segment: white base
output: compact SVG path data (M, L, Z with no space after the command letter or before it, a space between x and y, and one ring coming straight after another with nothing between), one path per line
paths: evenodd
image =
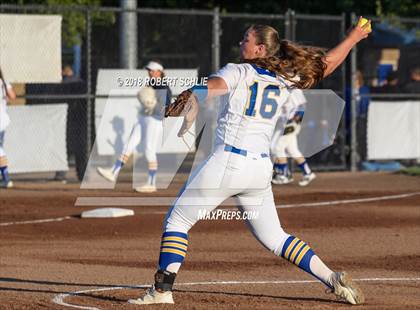
M100 209L95 209L87 211L82 212L81 217L84 218L111 218L128 216L132 216L134 215L134 211L130 209L116 208L98 208Z

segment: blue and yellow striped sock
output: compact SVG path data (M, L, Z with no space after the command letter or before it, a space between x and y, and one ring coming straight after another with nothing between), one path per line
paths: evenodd
M274 167L275 172L286 176L288 173L288 167L287 163L283 164L284 163L276 163L275 162Z
M160 251L159 264L159 270L167 270L171 272L177 272L185 257L187 252L188 242L188 235L184 233L178 232L165 232L162 236L161 247Z
M281 256L318 279L326 285L331 288L329 281L332 271L318 258L310 247L303 241L298 238L293 236L289 236L282 247ZM313 261L311 266L311 260Z
M113 167L112 168L112 173L117 174L118 174L120 170L121 170L124 165L124 162L120 160L117 160Z
M3 182L7 183L7 182L11 181L10 180L8 172L8 167L6 166L2 167L0 167L0 170Z
M154 186L156 186L156 175L158 167L158 162L156 161L152 162L149 162L148 165L148 170L149 168L148 175L148 179L147 184Z
M9 179L8 166L8 161L6 156L0 156L0 171L2 178L3 182L5 183L9 182L10 178ZM0 134L0 141L2 137ZM4 134L4 132L2 132L1 134ZM2 146L0 143L0 147Z
M121 154L120 158L116 161L112 168L112 173L113 173L115 177L117 177L120 171L128 160L129 159L129 155L123 154Z
M155 169L156 170L149 169L148 174L148 179L147 183L150 185L156 186L156 174L157 170Z
M312 173L312 172L307 162L305 160L303 163L299 164L298 165L301 170L303 174L304 175L308 175Z

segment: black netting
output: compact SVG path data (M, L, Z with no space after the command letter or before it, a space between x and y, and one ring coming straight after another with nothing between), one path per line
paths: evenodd
M343 37L343 33L341 24L341 20L330 20L326 17L325 19L321 20L302 19L297 16L295 20L296 21L295 28L295 40L304 45L316 46L328 49L332 48L341 41ZM341 66L329 77L321 82L318 87L321 88L331 89L341 94L343 90L343 76L344 72L343 70L344 66Z
M200 68L200 74L205 75L210 72L211 64L212 22L212 18L208 16L180 15L157 13L137 13L138 35L137 39L138 45L138 67L141 68L145 63L151 59L159 59L164 64L165 68ZM96 72L100 68L120 68L119 33L119 25L120 13L115 13L116 20L115 24L109 25L97 25L93 24L92 31L92 73Z
M322 47L328 49L332 48L342 40L343 36L342 20L330 19L327 17L320 19L300 18L298 14L295 18L295 41L301 44L305 45ZM310 158L310 163L315 167L319 169L343 169L346 165L346 154L347 152L346 143L349 138L347 132L344 120L346 116L342 116L342 121L338 129L336 137L332 146ZM334 73L319 84L316 88L331 89L344 99L343 92L345 88L345 66L341 65Z
M199 74L203 76L208 75L211 71L212 33L212 16L184 15L156 14L139 14L138 18L139 28L138 38L139 48L139 64L144 64L151 59L160 59L167 68L199 68Z

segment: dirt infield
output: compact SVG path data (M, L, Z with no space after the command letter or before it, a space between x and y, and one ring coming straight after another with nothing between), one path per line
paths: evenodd
M126 300L143 294L144 289L136 286L152 284L160 244L161 224L168 206L134 206L135 216L116 219L81 219L75 216L93 207L74 206L77 197L99 196L140 197L132 191L128 182L123 182L114 190L80 190L78 184L63 184L56 182L36 182L27 179L16 182L16 189L0 191L0 309L73 309L112 309L136 309ZM285 230L307 241L327 264L335 270L346 270L358 281L366 296L366 304L355 309L420 309L420 178L386 173L321 173L309 188L300 188L296 185L274 186L276 204L290 208L279 208L280 219ZM191 230L189 252L177 280L174 306L148 306L152 309L347 309L349 306L324 293L325 288L302 271L270 253L255 240L241 220L227 221L202 221ZM168 190L158 192L158 196L175 196L182 184L182 176ZM42 223L20 223L26 221L62 218L62 220ZM364 199L375 199L343 204L343 200ZM321 202L310 206L293 207L298 204ZM336 202L328 206L322 202ZM418 193L405 196L395 195Z

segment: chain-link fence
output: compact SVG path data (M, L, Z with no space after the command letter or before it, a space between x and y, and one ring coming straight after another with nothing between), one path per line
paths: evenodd
M87 66L89 56L87 40L88 18L87 10L82 8L34 6L0 5L0 14L6 14L10 15L19 14L27 17L34 16L54 15L63 17L60 36L62 44L59 48L61 52L60 57L63 70L62 75L58 80L62 79L62 82L46 83L24 83L18 82L13 85L18 97L15 103L19 105L23 104L29 106L48 104L67 104L66 137L67 156L70 164L75 166L80 179L83 175L89 151L89 141L88 137L90 125L89 121L90 109L89 101L91 94L88 90L89 83L87 78L90 74ZM81 33L76 37L70 37L66 25L69 18L80 24L76 27ZM43 37L33 44L48 45L48 37ZM36 55L31 55L30 59L24 60L32 62L36 66L39 61ZM22 29L26 32L36 32L36 29ZM27 135L38 136L38 132L32 132ZM57 177L62 178L61 171L57 171ZM15 35L20 35L17 31ZM27 77L30 81L32 77Z
M0 5L0 14L58 14L63 16L62 41L63 82L51 84L26 84L21 87L19 96L28 104L35 104L64 102L68 103L67 144L70 163L76 165L79 177L82 177L95 136L94 115L94 103L98 70L109 68L122 68L124 60L121 50L121 42L127 38L120 26L123 21L123 14L131 14L134 18L137 34L133 33L131 39L136 45L135 65L141 69L150 59L159 59L166 68L190 69L198 69L199 76L207 76L228 62L239 62L239 43L245 30L252 24L261 23L270 25L277 29L282 37L305 44L330 48L340 41L350 25L350 17L343 14L334 16L296 14L290 10L282 14L265 15L260 14L223 13L218 10L175 10L138 8L128 9L104 7L60 6L48 6L28 5L22 6ZM392 57L394 50L383 56L383 49L398 47L400 51L398 66L401 81L408 78L408 72L418 61L418 43L408 44L403 37L399 43L380 41L375 32L373 38L361 44L357 51L357 67L362 70L366 83L372 84L375 79L380 83L383 73L378 73L376 66L380 57ZM360 137L356 140L354 133L359 136L363 129L352 131L351 113L349 108L343 118L332 146L311 158L310 161L317 170L346 169L351 164L355 165L364 159L364 151L355 147L355 141L364 141ZM339 68L332 76L322 82L319 88L330 88L350 104L352 98L355 105L355 93L351 91L352 66L348 63ZM419 28L418 20L400 20L406 29ZM375 28L380 22L373 18ZM375 94L376 88L369 93Z
M362 41L354 51L352 68L353 82L352 95L349 88L347 95L348 102L352 99L352 104L347 110L348 119L352 121L347 123L347 132L355 137L350 141L354 150L352 154L351 165L353 169L363 169L370 170L399 168L399 162L410 164L416 161L415 152L410 152L409 148L403 151L405 143L418 148L418 134L410 141L410 133L405 133L400 125L410 121L405 118L414 112L416 121L408 125L412 134L417 131L416 126L420 119L420 69L420 18L402 18L396 17L388 18L368 17L372 20L373 31L367 40ZM388 119L382 130L378 128L383 110ZM377 131L382 131L381 135L387 137L387 143L378 144ZM400 145L400 152L395 152L395 145ZM385 130L394 128L391 133ZM355 23L356 16L352 15ZM401 115L395 114L399 110ZM388 151L385 144L389 145Z
M292 27L291 34L291 39L305 45L318 46L328 49L334 46L344 38L346 26L345 23L345 15L334 16L330 15L316 15L296 14L290 12L291 23ZM344 125L344 117L339 127L334 141L332 146L316 155L311 158L311 164L319 169L346 169L346 157L348 150L346 146L346 133ZM331 89L341 97L343 98L343 94L345 90L346 80L346 66L342 65L328 78L323 81L316 87L326 89ZM322 130L322 123L318 121L315 129Z

